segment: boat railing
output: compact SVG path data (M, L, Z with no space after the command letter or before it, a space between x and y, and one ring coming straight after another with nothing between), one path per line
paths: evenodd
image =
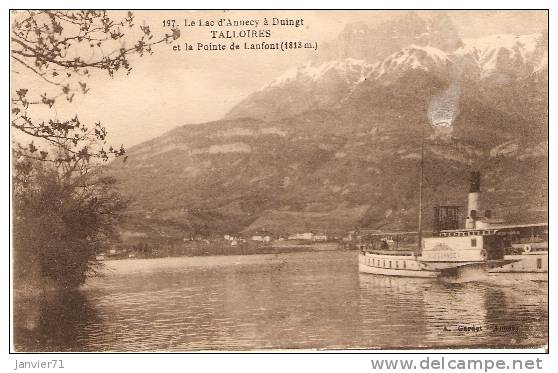
M366 253L380 255L401 256L413 256L417 255L412 251L406 250L380 250L368 249L367 248Z

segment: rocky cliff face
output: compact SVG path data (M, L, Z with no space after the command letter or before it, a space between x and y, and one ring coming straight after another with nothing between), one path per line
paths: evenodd
M361 25L348 27L340 36L346 48L330 51L332 60L314 61L285 73L235 106L222 121L179 127L163 136L130 149L127 163L115 162L111 167L119 179L122 190L135 199L131 215L137 220L152 219L153 225L176 226L178 230L206 233L269 230L277 231L322 230L344 230L359 226L389 229L415 229L418 195L418 163L423 128L426 140L425 163L425 213L436 203L465 204L469 170L481 170L485 205L501 215L517 222L545 218L547 199L547 74L546 35L501 35L472 40L460 40L446 17L424 20L411 13L412 22L385 24L381 36ZM394 38L399 41L379 49L371 47L357 54L352 45L384 45L385 38Z
M450 18L446 13L440 12L434 16L426 17L419 16L416 12L410 11L392 18L375 27L370 27L362 23L348 24L335 40L323 47L316 61L320 62L350 58L365 60L373 63L380 61L390 55L410 45L429 46L448 52L455 50L462 45L462 41Z
M529 111L530 103L526 102L525 98L544 100L545 81L541 76L547 76L547 47L546 36L542 34L520 35L498 35L477 39L471 39L454 43L457 48L448 51L430 45L410 44L375 62L350 58L320 62L310 62L306 65L290 70L262 89L253 93L234 107L227 115L227 119L247 117L269 120L281 119L310 110L323 109L329 110L345 105L348 98L354 91L372 83L377 83L384 86L399 85L404 92L418 88L412 81L401 84L401 78L408 74L423 73L439 80L441 84L447 85L455 83L466 89L483 93L483 99L488 100L498 108L506 101L515 109L519 103L519 111ZM518 94L519 87L531 85L530 90ZM502 100L502 90L509 91ZM545 111L537 105L537 111Z

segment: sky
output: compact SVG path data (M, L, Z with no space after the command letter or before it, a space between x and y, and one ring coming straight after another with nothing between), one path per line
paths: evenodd
M88 83L91 89L88 95L77 95L72 104L57 103L55 116L72 118L77 112L81 119L92 123L101 121L109 131L109 143L127 148L163 134L178 126L221 119L237 103L252 92L268 84L275 78L291 68L305 63L315 53L319 53L320 44L334 39L348 23L363 22L372 27L398 14L400 11L135 11L136 23L149 25L154 35L161 35L170 30L163 27L163 21L173 19L181 25L181 38L173 44L218 42L211 38L210 30L271 29L272 37L262 39L228 39L223 43L229 46L232 40L249 42L305 40L318 42L318 51L292 50L286 52L259 50L258 51L225 51L197 52L197 51L173 51L173 45L157 45L152 55L132 59L133 72L128 76L118 73L113 79L105 75L94 75ZM526 34L540 31L548 25L546 11L447 11L464 39L500 33ZM184 26L185 21L218 21L220 18L246 21L257 19L304 19L304 24L299 27L262 25L231 28ZM17 86L18 78L27 85L40 84L32 74L12 76L13 86ZM433 12L417 12L427 16Z

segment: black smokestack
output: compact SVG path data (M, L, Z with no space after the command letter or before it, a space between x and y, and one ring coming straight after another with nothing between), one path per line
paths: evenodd
M478 171L472 171L470 177L470 191L468 192L473 193L480 192L480 172Z

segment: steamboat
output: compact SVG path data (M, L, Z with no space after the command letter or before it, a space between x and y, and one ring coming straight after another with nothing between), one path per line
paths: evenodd
M548 269L548 224L505 225L503 221L493 218L489 209L480 215L480 172L472 172L466 217L463 226L459 228L460 222L460 206L435 206L432 232L423 232L421 228L421 212L419 212L419 232L372 232L367 235L368 243L359 245L359 272L364 273L393 276L434 278L439 277L460 277L469 271L494 272L533 272L546 273Z

